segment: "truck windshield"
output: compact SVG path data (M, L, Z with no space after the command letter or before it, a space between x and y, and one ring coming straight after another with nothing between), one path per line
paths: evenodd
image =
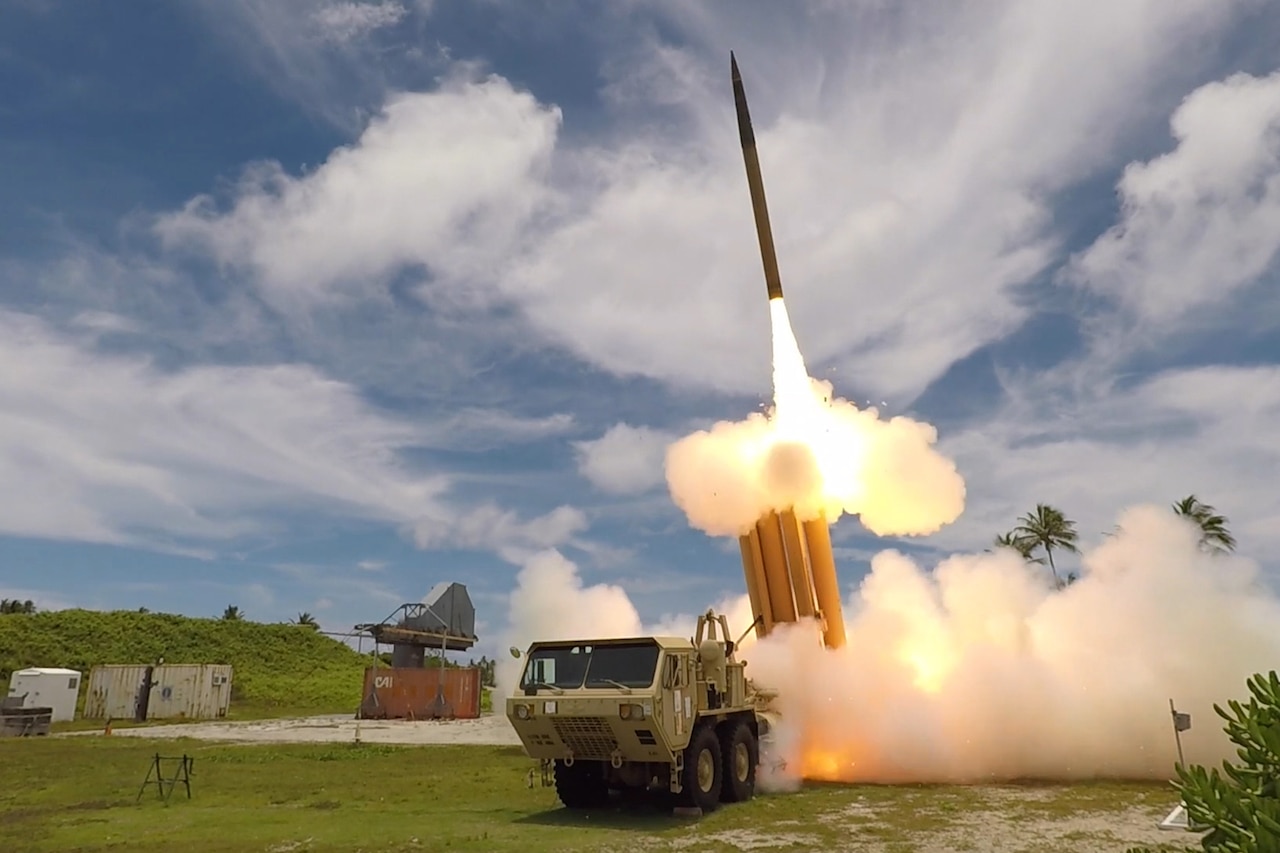
M521 688L534 688L550 686L564 689L587 688L615 688L620 685L632 688L649 687L654 681L659 653L659 646L650 640L631 643L593 646L588 644L567 644L563 646L543 646L530 654L521 682Z

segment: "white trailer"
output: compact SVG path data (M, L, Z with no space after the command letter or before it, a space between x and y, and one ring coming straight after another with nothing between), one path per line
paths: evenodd
M21 708L48 707L52 709L51 722L74 720L82 673L73 669L33 667L12 672L8 696L12 699L21 698Z

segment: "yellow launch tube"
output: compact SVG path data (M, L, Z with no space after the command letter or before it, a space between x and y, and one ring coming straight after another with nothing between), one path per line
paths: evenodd
M785 546L793 596L796 606L796 615L798 619L807 619L815 617L816 611L811 575L810 558L804 534L793 510L787 510L781 514L781 528Z
M774 620L781 623L796 622L796 611L779 517L777 513L771 512L757 523L769 599Z
M772 630L774 623L773 612L769 595L758 528L753 526L750 532L739 537L749 597L754 619L757 638L763 638Z
M838 581L828 524L822 517L801 523L792 509L781 513L771 512L760 519L751 531L739 537L744 574L758 639L767 636L777 624L815 618L821 621L823 628L823 644L829 648L840 648L847 642Z
M814 589L818 608L824 621L824 645L829 648L840 648L845 645L846 637L838 579L836 571L828 524L825 518L820 517L804 523L804 531L808 546Z

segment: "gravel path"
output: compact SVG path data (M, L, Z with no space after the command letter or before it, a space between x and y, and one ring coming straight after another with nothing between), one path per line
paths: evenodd
M478 719L443 721L357 720L350 714L302 718L236 722L227 721L153 725L114 729L111 736L169 739L192 738L201 740L258 743L353 742L357 736L362 742L396 744L440 744L519 745L520 741L504 716L486 714ZM101 736L100 730L59 734L55 737Z

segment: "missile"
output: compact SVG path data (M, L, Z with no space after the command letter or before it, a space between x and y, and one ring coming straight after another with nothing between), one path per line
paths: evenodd
M738 125L750 194L765 275L768 300L783 298L782 289L755 140L743 84L735 57L731 50L731 74Z

